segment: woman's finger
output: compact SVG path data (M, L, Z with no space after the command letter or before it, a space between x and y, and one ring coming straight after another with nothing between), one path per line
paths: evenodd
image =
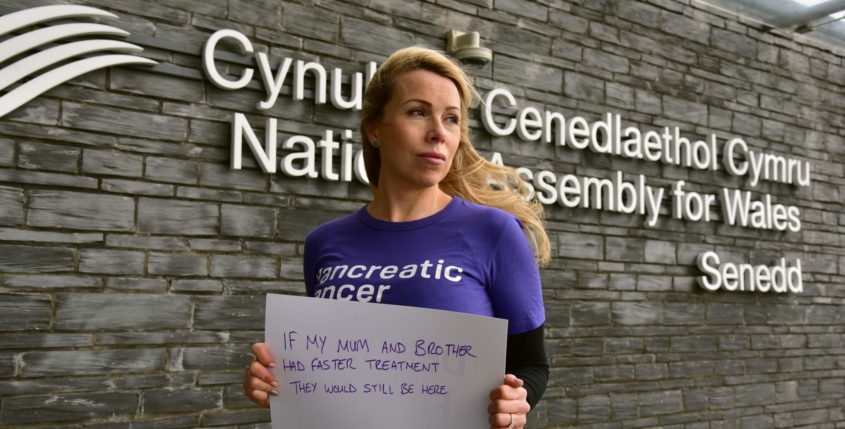
M257 361L259 361L263 365L269 368L275 368L275 363L273 358L266 343L254 343L251 348L252 351Z
M524 427L527 422L527 414L513 414L514 419L513 424L513 428L518 428L520 429Z
M515 388L508 385L500 385L491 391L490 397L491 401L502 400L523 400L527 398L527 390L522 387Z
M510 413L494 413L489 415L489 422L491 426L495 428L502 427L508 427L510 420Z
M274 387L278 387L277 379L268 368L264 366L260 361L254 361L247 366L247 371L254 377L256 377L264 381L269 384L275 383Z
M523 387L524 382L520 379L514 375L510 374L506 374L504 380L504 384L512 387L517 388Z
M489 422L492 428L523 428L527 420L527 416L525 414L517 413L496 413L490 415Z
M274 382L268 383L250 373L249 367L248 366L245 372L245 377L243 385L245 395L258 405L266 408L270 406L268 402L270 395L278 395L278 383Z
M278 393L278 383L268 383L256 377L250 377L247 382L248 388L252 390L258 390L272 394L277 395Z
M495 400L497 401L492 401L488 407L488 413L492 415L496 413L518 413L527 414L530 410L530 405L524 400Z
M258 405L262 407L268 408L270 395L278 395L278 383L272 373L260 362L257 360L252 362L245 368L243 386L245 395Z
M259 390L255 390L247 393L247 396L255 403L260 406L265 408L269 408L269 393Z

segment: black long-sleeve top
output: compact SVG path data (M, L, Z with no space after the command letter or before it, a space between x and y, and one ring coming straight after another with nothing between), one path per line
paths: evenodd
M549 375L549 365L545 350L543 330L545 325L541 324L539 327L521 334L509 335L506 352L506 372L514 375L523 380L524 387L527 391L527 401L532 409L541 398L546 388Z

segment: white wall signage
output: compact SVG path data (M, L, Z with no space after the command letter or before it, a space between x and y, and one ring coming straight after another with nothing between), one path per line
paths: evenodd
M706 290L715 291L721 289L732 292L767 292L784 293L788 292L799 293L803 292L802 272L800 259L796 260L793 266L787 266L785 258L780 258L778 264L773 266L745 264L739 264L728 262L722 263L718 254L712 250L697 255L697 266L705 275L697 278L698 284Z
M722 144L714 133L702 140L686 138L677 126L655 130L626 125L621 115L609 113L595 121L529 106L519 108L516 98L506 88L495 88L486 94L480 107L482 124L491 135L499 137L517 136L522 141L590 151L608 156L639 160L705 171L725 170L729 175L746 178L750 188L765 182L806 187L811 185L811 164L805 160L753 150L739 137L727 138ZM723 224L767 230L798 232L801 228L800 208L776 202L773 196L725 187L713 195L688 189L682 179L666 188L649 183L644 174L629 178L619 170L610 179L566 174L520 167L515 168L531 189L531 197L542 203L642 215L646 226L655 228L662 215L685 221L713 222L712 209L719 202ZM20 59L0 69L0 90L13 87L0 98L0 117L62 83L93 70L124 64L156 64L152 60L128 54L99 54L76 60L33 77L29 76L74 57L105 51L141 52L142 48L126 42L100 38L64 43L21 58L21 54L74 36L125 36L129 33L108 25L88 23L66 23L67 18L117 17L109 12L85 6L61 5L31 8L0 17L0 37L39 23L60 20L60 23L9 37L0 44L0 64L14 57ZM257 52L248 37L232 29L221 29L209 37L202 50L202 68L211 82L222 90L243 90L258 74L266 96L255 105L262 112L274 108L287 84L291 98L297 102L306 98L305 81L308 76L314 81L312 96L314 104L330 104L339 110L360 110L364 89L375 72L376 64L369 61L360 72L346 73L340 68L328 70L319 63L285 58L274 64L265 52ZM361 150L354 147L352 129L325 130L319 138L303 135L290 135L280 142L278 118L266 117L263 145L243 112L235 112L232 119L231 168L242 169L245 143L262 172L335 181L368 183ZM706 274L697 280L707 290L801 292L800 260L783 270L722 263L714 252L700 254L697 265ZM237 77L220 74L215 57L220 43L225 42L254 57L254 67L245 67ZM514 114L495 113L494 108L501 105ZM501 154L493 153L492 162L502 163ZM277 157L279 143L286 154ZM344 77L350 82L344 95Z
M366 65L366 78L360 71L350 74L350 95L343 96L343 71L337 67L328 72L320 63L284 58L278 62L275 73L266 53L256 52L252 44L246 36L234 30L222 29L213 33L205 43L202 54L202 66L206 75L214 85L225 90L237 90L243 88L252 81L256 69L247 66L240 75L234 79L220 74L216 66L215 53L221 41L226 40L236 45L242 53L253 55L267 97L256 104L257 109L267 111L278 102L281 91L285 84L291 87L291 95L294 100L300 101L305 99L305 79L309 73L315 81L314 104L326 104L327 100L336 108L342 110L360 110L365 82L369 82L376 69L376 65L373 61ZM339 141L335 137L335 130L325 130L319 141L304 135L293 135L282 141L282 148L291 152L277 160L278 122L276 118L266 118L265 123L265 140L262 146L244 113L237 112L232 117L231 169L241 169L244 140L255 158L260 169L266 173L275 173L279 170L287 176L294 177L322 178L329 181L351 182L353 177L363 183L368 183L365 170L362 151L354 149L351 141L353 131L347 128L339 132ZM318 150L320 157L319 167L317 160Z
M568 118L560 112L542 111L533 106L519 107L516 98L506 88L494 88L483 97L480 115L483 126L492 136L503 137L515 135L522 141L590 151L608 156L639 160L704 171L725 170L729 175L746 178L750 188L765 182L806 187L811 185L811 164L805 160L753 150L739 136L720 140L714 133L701 140L685 137L678 126L645 130L625 124L621 115L609 113L595 122L576 115ZM553 171L516 167L517 172L531 188L531 197L542 203L642 215L646 226L656 227L662 215L693 222L714 222L713 207L719 202L722 222L729 225L766 230L798 232L801 228L800 209L796 206L777 203L772 195L727 188L713 194L692 191L682 179L665 188L649 184L645 175L637 175L630 180L619 170L610 179L557 173ZM352 130L341 130L340 141L335 141L335 130L326 130L318 141L308 136L296 135L284 139L282 146L289 153L277 159L278 123L276 118L266 118L263 146L243 113L234 113L232 124L231 168L241 170L244 139L262 171L297 177L321 178L331 181L352 181L353 174L361 183L368 183L360 150L352 149ZM306 72L314 78L314 104L325 104L329 99L335 108L360 110L363 88L375 72L376 63L366 64L366 79L359 71L350 75L349 96L342 95L343 70L336 68L329 73L320 63L285 58L279 61L274 72L268 55L255 51L248 37L234 30L226 29L215 32L206 43L203 52L203 70L214 85L226 90L238 90L250 83L255 73L254 67L246 67L238 77L220 75L215 63L215 52L220 41L228 39L244 53L253 55L267 97L256 104L258 110L269 110L277 103L284 85L289 85L291 97L297 101L303 101ZM782 268L723 263L713 251L699 255L698 266L706 274L697 280L706 290L802 292L800 259L789 269L781 258ZM495 105L516 112L511 115L494 113ZM502 164L502 156L494 152L491 161Z
M32 8L0 16L0 37L35 24L58 20L62 23L33 30L11 37L0 43L0 65L10 59L42 46L53 43L62 43L58 45L26 56L0 69L0 92L38 72L77 56L104 51L116 51L139 52L144 49L135 45L115 40L95 38L88 40L63 43L63 39L93 36L127 36L128 32L112 26L90 23L64 23L66 19L81 17L100 17L117 18L114 14L92 7L69 5L58 5ZM0 97L0 118L20 107L34 98L67 81L94 70L125 64L156 64L155 61L133 55L119 54L98 54L60 66L31 78Z

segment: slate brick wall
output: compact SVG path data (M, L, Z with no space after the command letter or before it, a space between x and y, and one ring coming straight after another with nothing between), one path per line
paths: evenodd
M250 360L249 344L263 338L264 293L302 294L301 242L310 228L359 207L370 195L364 185L263 175L253 166L239 172L228 169L231 113L246 112L255 125L265 116L279 118L281 136L356 127L357 114L292 100L288 87L269 113L255 110L263 94L258 81L236 93L217 89L201 73L199 51L210 33L225 27L239 30L275 61L285 56L355 71L410 43L445 48L444 33L451 29L479 31L496 56L488 67L468 67L482 93L504 85L525 105L595 119L613 111L643 129L677 126L688 136L742 136L753 149L811 160L814 182L809 189L767 183L758 190L801 209L802 230L794 234L662 218L655 228L644 227L642 217L552 206L546 212L554 259L542 272L547 312L547 344L552 366L549 390L530 418L530 427L632 428L659 427L676 429L790 427L845 428L845 121L845 57L843 51L782 32L764 32L758 24L693 0L538 0L406 1L86 0L72 3L104 8L120 16L107 22L131 32L130 41L146 47L144 55L160 62L155 68L121 67L90 73L47 93L0 120L0 427L116 428L269 427L269 413L252 406L241 394L242 367ZM706 193L723 186L748 190L744 181L721 172L704 172L489 136L473 118L473 140L483 153L501 152L506 163L603 178L617 170L647 176L650 183L666 186L679 179ZM805 292L799 295L707 293L695 286L695 256L709 249L739 262L768 263L781 256L803 259ZM37 0L0 1L2 13L56 2ZM250 60L228 55L232 71Z

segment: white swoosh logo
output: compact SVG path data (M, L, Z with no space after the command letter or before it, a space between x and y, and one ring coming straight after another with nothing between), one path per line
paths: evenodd
M122 54L99 54L65 64L31 78L0 97L0 118L47 91L69 80L95 70L125 64L156 64L156 62L142 57ZM40 71L77 56L104 51L117 51L140 52L143 48L129 43L107 39L92 39L61 44L24 57L0 69L0 92ZM73 23L48 26L9 38L0 44L0 65L11 58L16 58L27 51L68 38L93 35L127 36L127 32L118 28L106 25L89 23ZM31 25L52 20L79 17L103 17L116 18L114 14L91 7L68 5L59 5L32 8L0 17L0 36Z

